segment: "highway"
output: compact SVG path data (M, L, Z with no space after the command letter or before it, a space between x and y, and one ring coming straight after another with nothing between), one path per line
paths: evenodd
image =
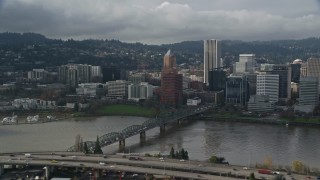
M0 154L0 164L13 165L45 166L68 167L91 168L96 169L127 172L147 174L172 176L181 178L204 179L225 179L244 178L249 176L251 172L254 172L256 177L263 179L271 179L273 175L258 174L257 169L253 169L245 170L241 167L224 165L217 165L209 163L194 161L182 161L171 159L166 159L160 160L159 158L149 157L141 157L142 160L129 160L128 156L124 157L120 155L108 155L107 157L94 155L86 155L79 153L71 153L69 152L65 153L61 152L59 153L31 153L31 157L26 157L25 154ZM296 179L304 179L305 176L296 175L286 176L287 179L292 179L293 176Z

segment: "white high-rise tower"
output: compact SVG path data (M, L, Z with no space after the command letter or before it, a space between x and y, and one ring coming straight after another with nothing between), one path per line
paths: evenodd
M219 68L222 66L221 63L221 50L220 43L218 40L212 39L210 40L204 40L204 83L209 84L209 80L208 77L209 71Z

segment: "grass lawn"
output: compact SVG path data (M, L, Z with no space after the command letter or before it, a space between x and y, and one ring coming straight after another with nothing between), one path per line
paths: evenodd
M150 117L155 116L155 111L151 108L147 108L139 106L133 105L120 105L116 104L118 105L110 105L101 107L98 111L99 114L106 115L116 115L131 116L135 116Z
M320 119L316 117L306 118L300 117L296 117L292 119L282 119L288 122L292 122L305 123L314 123L318 124L320 123Z

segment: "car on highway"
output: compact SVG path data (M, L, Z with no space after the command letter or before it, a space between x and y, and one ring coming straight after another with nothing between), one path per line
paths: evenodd
M55 160L51 160L51 163L57 163L59 161Z
M106 164L103 162L99 162L100 165L104 166Z
M135 157L131 156L130 158L129 156L129 160L136 160L140 161L144 160L140 157Z

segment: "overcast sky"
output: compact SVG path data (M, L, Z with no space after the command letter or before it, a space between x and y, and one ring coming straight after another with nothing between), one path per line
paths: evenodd
M320 0L170 0L166 1L162 0L0 0L0 32L36 32L51 38L98 39L116 39L128 42L140 42L150 44L172 43L190 40L217 39L246 40L299 39L309 37L320 37Z

